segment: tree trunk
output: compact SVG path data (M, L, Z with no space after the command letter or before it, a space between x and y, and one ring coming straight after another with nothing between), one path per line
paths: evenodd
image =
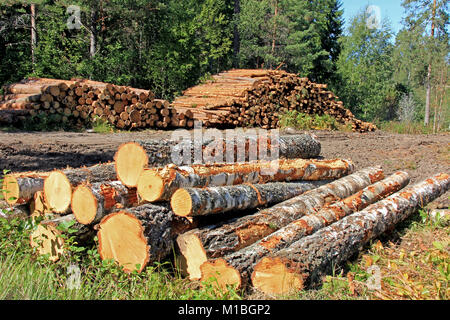
M425 117L424 122L425 126L429 126L430 114L431 92L431 79L432 67L432 63L431 60L428 66L426 85L426 100L425 113ZM431 36L432 40L434 38L435 28L436 2L436 0L434 0L433 3L432 15L431 20L432 24L431 25Z
M335 222L380 200L405 187L409 182L409 178L407 172L399 172L383 180L367 187L355 194L334 203L325 206L317 212L313 211L299 219L292 222L284 227L255 243L247 247L216 260L223 260L222 263L212 260L206 262L201 266L202 274L202 282L215 275L224 273L232 275L232 279L221 276L217 279L220 286L225 290L227 285L236 285L244 287L247 285L255 263L263 257L269 254L273 254L278 251L287 247L293 243L308 235L312 234L318 230ZM233 275L239 274L238 279ZM232 269L225 272L223 272L228 269Z
M236 22L234 23L233 40L233 64L234 68L238 68L239 66L239 62L240 42L240 35L237 21L239 21L238 17L240 13L240 0L234 0L234 17Z
M349 196L383 178L383 172L381 168L368 168L355 173L281 203L269 208L260 211L254 214L224 222L218 225L213 225L192 230L179 236L177 242L182 257L185 261L186 270L182 270L192 280L201 279L200 266L209 259L221 257L248 246L294 221L321 208L326 204Z
M333 267L339 266L360 250L367 242L379 236L386 231L395 228L397 224L404 220L411 214L446 192L450 186L450 176L446 174L439 174L434 177L401 191L358 212L353 214L294 243L287 248L265 257L255 265L251 278L253 286L258 290L271 294L286 294L294 290L300 290L306 287L310 287L319 282L322 276L330 272Z
M283 181L314 180L326 180L339 178L352 172L354 167L351 161L338 159L334 160L319 160L287 159L276 161L261 161L248 163L228 164L206 165L195 165L188 167L178 167L174 165L170 165L160 169L155 170L146 180L146 186L138 186L138 192L140 197L145 200L151 202L169 200L175 191L181 188L190 187L223 186L240 184L245 183L262 183Z
M109 182L105 182L95 183L91 185L87 184L82 184L76 187L73 193L71 203L71 208L74 215L78 222L85 225L90 225L98 223L105 216L115 210L125 208L136 206L138 203L137 193L135 188L128 188L119 181L113 181Z
M90 58L93 59L96 53L97 35L97 27L96 29L97 23L97 11L95 8L91 8L91 15L90 34Z
M44 192L46 201L52 210L57 213L68 213L72 194L72 188L84 182L93 183L107 181L113 181L117 179L114 163L110 163L106 164L99 164L94 166L75 169L68 169L63 171L57 170L51 172L44 182Z
M233 186L217 187L211 187L202 189L198 188L182 188L177 190L171 198L171 206L174 213L179 216L192 216L219 215L230 211L251 209L264 206L273 205L291 198L330 182L331 181L314 181L310 182L284 183L250 184L245 184Z
M35 68L35 51L37 43L37 38L36 31L37 33L36 24L36 4L31 3L31 56L32 58L33 72Z
M150 263L161 260L172 252L172 247L174 243L175 233L180 231L178 221L185 218L176 218L166 205L158 206L150 204L146 204L141 206L112 213L102 219L99 225L98 239L99 243L98 251L102 259L113 259L121 265L127 273L136 270L140 272Z

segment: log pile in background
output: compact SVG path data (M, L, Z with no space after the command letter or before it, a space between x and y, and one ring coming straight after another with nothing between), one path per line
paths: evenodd
M3 122L12 123L25 120L26 115L50 117L54 120L69 123L76 127L82 128L88 126L98 117L109 123L113 126L120 129L149 128L191 128L195 125L190 112L178 112L170 106L168 101L156 99L152 91L87 80L64 80L37 78L32 78L13 85L5 86L5 101L0 101L0 118Z
M392 228L416 210L446 192L450 186L450 175L442 173L404 190L410 179L404 171L385 178L381 167L366 168L355 172L351 162L342 160L294 159L280 161L280 168L278 172L263 179L260 169L268 163L217 164L184 166L184 170L171 164L161 168L142 166L146 169L140 173L160 178L163 182L158 203L149 203L139 195L138 187L126 185L117 174L117 163L99 164L93 167L39 172L14 173L7 176L1 189L8 189L4 196L17 198L9 201L11 214L23 215L27 213L45 220L37 224L29 243L41 254L48 254L52 261L58 260L64 253L64 236L66 228L80 242L91 241L96 233L99 242L98 250L102 259L114 259L126 272L142 271L148 264L170 258L174 247L177 254L175 265L192 280L208 281L212 277L218 280L214 283L223 289L231 284L272 294L283 294L311 286L333 267L344 262L369 240ZM141 148L148 157L153 157L153 149L148 146ZM309 143L307 139L296 139L298 143ZM162 156L160 166L168 160ZM292 146L296 150L302 150L300 146ZM296 181L308 178L313 181Z
M182 96L176 98L172 103L173 108L182 111L191 110L195 118L204 121L207 126L258 127L265 129L278 128L280 116L289 111L296 111L312 115L321 115L326 114L332 116L340 123L346 125L351 125L353 131L362 132L373 131L377 129L375 125L358 120L331 91L327 90L327 85L314 83L306 78L302 78L284 71L266 70L237 70L224 72L214 76L212 80L184 91Z

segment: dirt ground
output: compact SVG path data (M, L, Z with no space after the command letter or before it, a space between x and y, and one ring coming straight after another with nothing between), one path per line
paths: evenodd
M351 159L355 164L357 169L375 165L381 165L387 175L399 170L405 170L410 174L412 183L421 181L435 174L442 172L450 173L450 134L424 135L405 135L395 134L379 131L363 134L355 133L320 131L310 131L317 136L322 145L322 151L321 156L325 158L340 158ZM145 131L134 133L119 133L109 134L60 132L41 133L27 132L0 132L0 170L7 169L14 172L34 170L45 171L64 168L68 166L73 167L88 166L103 162L112 161L115 153L120 144L137 139L147 139L170 138L172 131ZM432 207L448 207L450 203L450 191L432 203Z

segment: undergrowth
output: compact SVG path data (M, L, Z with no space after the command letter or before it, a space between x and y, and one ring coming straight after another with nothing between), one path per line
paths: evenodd
M293 110L294 111L289 111L284 114L280 116L280 124L281 128L290 127L301 130L327 130L348 131L352 131L351 124L345 125L338 122L335 118L331 116L326 114L322 115L310 115L306 114Z

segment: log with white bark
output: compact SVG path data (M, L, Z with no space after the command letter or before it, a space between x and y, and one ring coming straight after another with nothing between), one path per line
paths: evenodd
M238 287L244 287L247 285L255 263L263 257L269 254L273 254L306 236L311 234L322 228L331 224L354 212L359 211L376 202L398 191L406 186L409 182L409 175L405 172L398 172L383 180L375 183L352 195L342 200L326 205L317 212L313 211L299 219L294 221L257 242L249 246L218 259L206 261L201 267L202 275L201 281L205 281L215 275L220 274L215 283L224 289L229 285L235 285Z
M48 177L49 173L43 172L26 172L24 173L10 174L4 177L2 186L2 190L3 196L6 202L10 205L12 205L28 203L32 200L35 193L43 190L44 184L44 179Z
M296 182L288 183L247 184L231 186L200 188L182 188L177 190L171 198L171 206L172 210L176 215L183 216L201 216L222 214L232 210L244 210L276 204L294 197L325 184L332 182L325 179L325 181Z
M239 250L254 243L259 240L307 214L314 212L328 203L345 198L378 181L383 179L383 170L377 167L360 170L353 174L307 192L303 194L256 213L221 223L192 230L178 236L177 243L184 266L183 273L189 276L191 280L201 279L200 266L209 259L218 258Z
M135 188L129 188L125 186L119 181L113 181L109 182L102 182L91 184L82 184L77 186L72 194L71 207L73 213L78 222L85 225L94 224L100 221L105 216L113 211L118 209L132 207L138 204L137 192Z
M383 200L371 205L365 209L348 216L337 222L293 243L288 247L264 258L255 265L251 278L253 287L260 291L270 294L284 294L314 286L319 283L322 277L331 271L331 269L344 263L356 253L369 241L396 227L398 223L406 219L412 214L449 190L450 184L450 175L442 173L419 183L404 189Z
M52 171L46 179L45 179L43 188L46 201L49 206L54 212L63 214L69 212L73 187L75 187L84 182L94 183L99 182L116 180L116 173L114 163L110 163L106 164L100 164L93 166L74 169L68 169L63 171L59 170Z
M272 182L305 180L309 181L318 180L329 180L336 179L349 174L355 169L352 161L339 159L328 160L284 159L272 161L258 161L246 163L206 165L196 165L180 167L173 165L169 165L163 168L158 169L148 175L146 179L142 182L146 185L138 185L138 192L140 197L146 201L153 202L169 200L175 191L180 188L193 187L220 186L235 185L245 183L263 183Z

